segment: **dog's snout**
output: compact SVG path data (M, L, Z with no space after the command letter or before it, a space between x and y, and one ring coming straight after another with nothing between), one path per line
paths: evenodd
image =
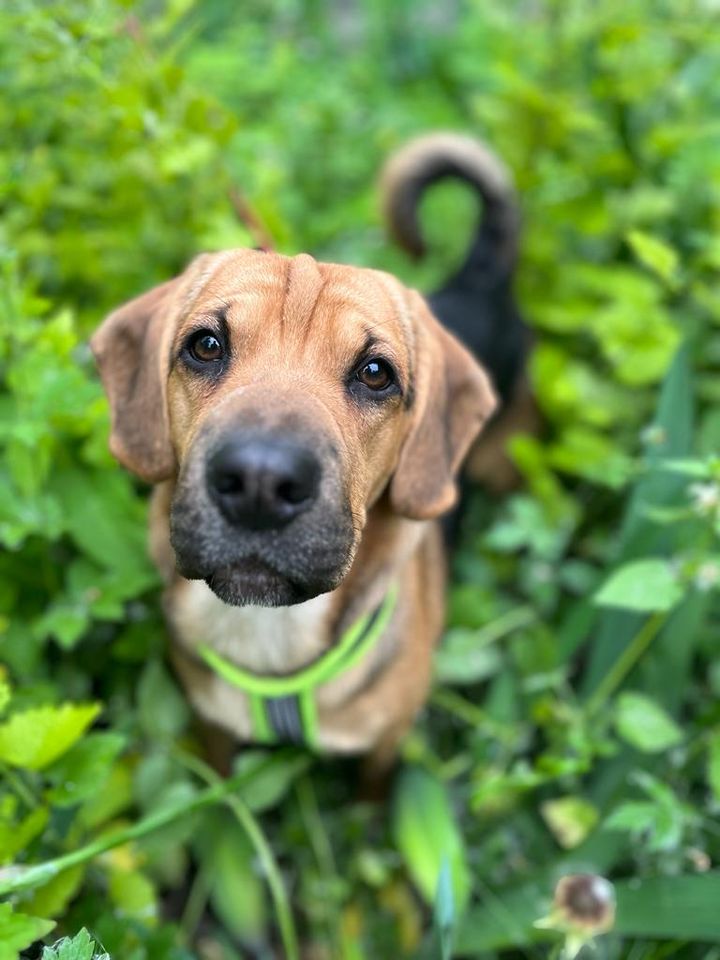
M290 438L278 437L238 436L222 445L209 459L207 471L208 488L223 515L230 523L254 530L271 529L283 526L311 506L317 495L321 473L319 461L314 453Z

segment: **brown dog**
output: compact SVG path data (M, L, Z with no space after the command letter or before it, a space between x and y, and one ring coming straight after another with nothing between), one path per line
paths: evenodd
M456 502L455 479L462 460L495 405L487 376L468 352L437 322L420 296L382 272L246 250L199 256L182 275L117 309L91 340L112 409L111 450L122 464L156 486L151 517L152 554L166 581L166 609L173 639L173 658L192 702L201 716L243 740L307 740L325 752L371 753L378 767L385 766L427 695L432 650L443 626L444 560L437 518Z

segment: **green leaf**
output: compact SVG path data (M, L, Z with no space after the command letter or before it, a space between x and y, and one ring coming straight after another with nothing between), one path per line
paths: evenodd
M140 679L138 693L138 713L140 722L146 734L152 738L171 739L179 735L185 728L188 722L190 713L186 700L181 694L165 667L159 660L149 662Z
M0 960L16 960L20 951L28 947L37 940L48 934L56 926L53 921L13 912L12 906L8 903L0 903Z
M708 760L707 773L708 781L713 793L716 802L720 803L720 730L711 733L708 744Z
M47 776L54 785L48 795L53 804L61 807L75 804L96 793L104 781L109 775L111 766L125 745L126 739L124 735L117 733L91 733L76 744L47 770Z
M639 261L664 281L672 290L678 286L678 273L679 261L677 253L670 245L656 237L639 230L632 230L627 234L626 238L633 252Z
M226 929L244 944L258 944L262 941L267 921L266 899L264 885L258 872L253 847L246 834L235 820L227 815L225 811L217 811L209 821L207 831L202 833L201 864L210 884L210 900L214 911Z
M79 865L62 871L41 887L36 888L29 899L23 902L23 907L37 914L52 918L58 918L64 913L68 905L77 893L85 875L85 865Z
M652 828L655 822L656 814L656 805L646 801L629 801L622 804L611 813L604 822L604 827L608 829L638 833Z
M127 477L119 471L95 475L79 470L67 470L54 477L53 491L61 502L65 525L80 548L103 567L123 575L138 593L157 581L157 575L150 565L147 554L144 510L133 494Z
M120 916L136 919L148 924L156 919L158 910L156 890L149 878L139 870L112 869L109 877L108 892L111 901Z
M624 882L616 885L617 903L616 932L625 937L711 942L720 941L720 871L698 875L668 877L654 876Z
M627 691L618 696L615 709L615 724L618 734L633 747L647 753L658 753L678 744L683 740L683 732L667 713L649 697L642 693Z
M65 938L51 947L44 948L41 960L110 960L109 954L103 953L96 953L97 945L84 927L78 934L71 938Z
M435 902L443 862L447 860L452 878L452 886L458 913L462 913L469 895L470 879L463 840L456 824L445 785L421 767L406 767L400 772L395 791L392 819L393 837L413 880L428 904Z
M668 563L660 559L646 559L627 563L615 570L594 597L595 605L606 607L616 607L638 612L666 612L673 608L683 597L683 590L677 579L676 575Z
M541 814L560 846L566 849L573 849L583 842L598 822L599 816L595 807L588 801L581 797L575 796L568 796L544 802L541 806Z
M6 795L0 802L0 863L6 863L11 861L37 837L42 833L46 826L49 818L49 809L44 806L39 806L32 810L18 822L15 817L18 802L14 796Z
M7 721L0 726L0 760L14 766L32 770L43 769L63 754L78 740L100 711L100 706L96 704L65 704L58 707L49 706L30 709L16 713Z
M491 676L497 672L501 664L501 658L498 649L482 641L483 631L457 627L448 631L435 655L436 671L437 678L443 682L460 685L478 682Z
M248 775L248 782L243 788L242 799L255 814L274 807L280 802L296 779L309 768L312 759L304 752L289 749L270 752L251 750L241 752L234 765L234 771Z

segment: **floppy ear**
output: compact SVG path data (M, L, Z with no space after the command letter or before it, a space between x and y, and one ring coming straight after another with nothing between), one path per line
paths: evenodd
M156 287L115 310L107 317L92 338L90 342L111 407L111 423L110 450L121 464L151 484L173 476L175 459L170 440L166 392L169 369L169 358L163 335L166 318L173 308L178 278Z
M488 377L469 352L436 320L418 293L412 293L418 335L417 348L418 363L415 417L400 453L400 458L390 485L391 502L396 512L413 519L424 520L438 517L453 506L457 498L456 477L463 459L486 421L495 409L496 401Z

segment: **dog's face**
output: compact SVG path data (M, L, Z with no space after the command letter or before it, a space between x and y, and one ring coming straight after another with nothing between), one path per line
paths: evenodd
M317 263L307 255L292 258L245 250L198 257L184 274L122 307L109 316L91 342L113 410L112 451L123 464L151 483L176 477L171 514L171 539L182 576L205 580L220 598L232 604L284 605L300 602L337 587L350 567L370 508L386 490L397 513L419 520L441 515L455 500L454 476L465 452L494 406L487 378L467 352L437 324L420 297L381 272Z

